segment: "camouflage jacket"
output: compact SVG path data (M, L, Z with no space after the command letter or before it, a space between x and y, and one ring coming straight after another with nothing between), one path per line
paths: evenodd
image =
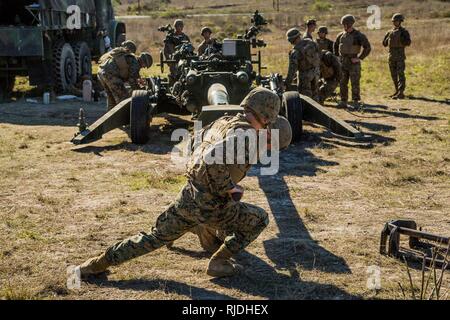
M109 78L119 78L129 84L132 90L136 90L140 88L138 81L140 78L140 71L141 67L139 62L136 56L130 53L124 57L124 62L120 62L116 61L118 59L111 58L104 61L99 67L100 71L102 71L105 76Z
M411 38L409 33L404 27L399 27L387 32L384 38L383 43L383 47L389 47L389 60L406 60L405 47L406 47L411 45Z
M171 55L175 52L175 48L179 45L180 45L184 42L191 42L189 37L184 33L182 33L178 35L177 34L173 34L170 38L166 38L164 48L164 55L166 59L171 59Z
M215 42L216 44L216 39L211 38L207 43L204 39L202 42L198 47L197 51L199 56L203 55L208 47L209 46L214 44Z
M294 47L289 54L289 63L288 72L285 80L287 84L291 84L293 80L296 75L297 71L302 72L317 68L320 66L320 54L318 46L315 42L310 39L302 39L298 44L294 46Z
M309 39L314 40L312 34L310 33L307 32L309 31L305 31L303 35L304 40L305 38Z
M336 40L334 44L334 54L343 58L358 58L361 60L365 59L371 52L371 45L369 41L365 35L361 32L355 29L350 32L342 32L338 35ZM362 47L362 52L360 51Z
M321 78L323 78L326 80L331 80L340 81L342 73L341 66L338 57L337 57L329 51L323 53L321 59L321 64L320 68L321 72Z
M235 116L224 116L198 132L201 142L193 148L193 153L188 162L187 170L187 174L189 182L202 197L216 197L220 199L229 199L227 191L234 188L237 183L245 177L247 172L255 161L256 152L252 152L250 144L244 137L243 132L249 130L248 132L256 134L256 130L252 127L243 114L239 114ZM234 157L233 161L227 161L226 157L231 155ZM238 149L241 144L243 149ZM215 159L214 163L211 159Z
M317 45L318 43L319 49L320 51L324 50L329 51L333 53L334 49L333 50L334 44L335 43L331 40L326 38L324 39L317 38L319 39L316 39Z

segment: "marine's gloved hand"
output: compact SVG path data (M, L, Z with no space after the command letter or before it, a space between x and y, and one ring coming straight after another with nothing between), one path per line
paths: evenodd
M232 189L227 191L229 192L228 193L233 200L237 202L238 202L242 199L244 191L244 190L241 186L237 185Z

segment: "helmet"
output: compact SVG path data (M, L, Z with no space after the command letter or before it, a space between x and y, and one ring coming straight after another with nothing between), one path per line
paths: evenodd
M136 43L130 40L125 40L127 41L122 42L120 46L127 49L128 50L132 53L136 53L137 49Z
M316 25L316 20L314 19L310 19L308 20L307 20L306 24L307 26Z
M150 68L151 67L153 63L153 59L149 52L144 52L138 57L139 61L143 63L143 64L146 68Z
M325 26L320 26L318 29L318 33L323 33L328 34L328 28Z
M241 107L243 107L245 111L250 111L258 117L265 117L271 124L275 121L279 112L281 103L279 98L277 94L268 89L261 87L257 87L251 91L243 100L241 103Z
M177 26L179 26L183 27L184 25L184 24L183 20L179 19L177 19L174 21L174 25L173 25L175 29Z
M403 15L399 13L395 13L392 18L392 21L398 21L402 22L404 21L404 17Z
M301 34L299 30L295 28L292 28L288 30L286 34L287 39L289 42L293 42L296 38L301 36Z
M342 26L344 24L354 24L356 21L355 17L352 15L348 14L344 16L341 18L341 22Z
M292 130L291 126L289 122L286 118L278 115L276 120L270 127L271 130L276 129L280 130L279 131L279 150L281 150L287 148L290 144L292 140ZM273 137L272 134L271 137Z
M212 33L212 30L208 27L203 27L201 30L201 35L202 35L206 32Z

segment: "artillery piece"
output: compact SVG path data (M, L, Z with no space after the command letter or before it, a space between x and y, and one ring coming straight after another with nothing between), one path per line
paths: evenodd
M282 103L280 114L288 119L292 127L294 142L301 138L303 120L317 123L329 128L334 132L349 137L360 138L364 135L343 121L336 118L316 102L294 91L284 92L281 75L275 74L265 77L261 76L261 72L264 68L261 62L261 50L254 54L251 50L267 46L263 40L257 39L261 26L268 22L256 11L252 20L253 26L235 39L224 39L219 48L212 48L203 56L195 55L191 44L180 44L170 60L165 60L160 52L160 66L163 74L165 64L177 63L177 74L173 85L166 79L155 77L148 78L146 89L134 91L131 97L121 102L88 128L84 128L71 140L75 144L90 143L101 138L103 134L113 129L126 125L130 125L130 135L133 143L142 144L147 143L149 126L153 116L162 113L171 113L181 115L191 115L205 126L225 114L233 115L243 111L239 105L245 96L257 85L267 87L278 95ZM80 123L84 125L84 120L80 118ZM258 70L253 70L255 64Z

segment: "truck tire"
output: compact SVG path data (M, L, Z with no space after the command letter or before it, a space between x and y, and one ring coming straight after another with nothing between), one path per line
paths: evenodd
M303 130L302 124L303 114L303 109L301 99L299 93L294 91L288 91L283 94L282 101L282 115L287 118L291 125L292 131L292 141L296 142L300 140Z
M0 77L0 102L2 102L7 101L10 97L14 87L15 81L15 75L9 75L6 77Z
M73 45L73 47L75 58L77 73L77 81L80 81L82 77L86 75L91 76L92 72L92 61L91 52L89 47L86 42L78 42Z
M149 103L149 96L147 91L143 90L137 90L133 91L130 109L130 133L131 139L134 144L145 144L148 140L148 135L149 123L151 119L149 119L148 109Z
M53 77L56 92L62 93L65 92L76 83L77 77L77 72L75 56L73 49L69 43L61 42L57 42L53 48L52 66L53 68Z

